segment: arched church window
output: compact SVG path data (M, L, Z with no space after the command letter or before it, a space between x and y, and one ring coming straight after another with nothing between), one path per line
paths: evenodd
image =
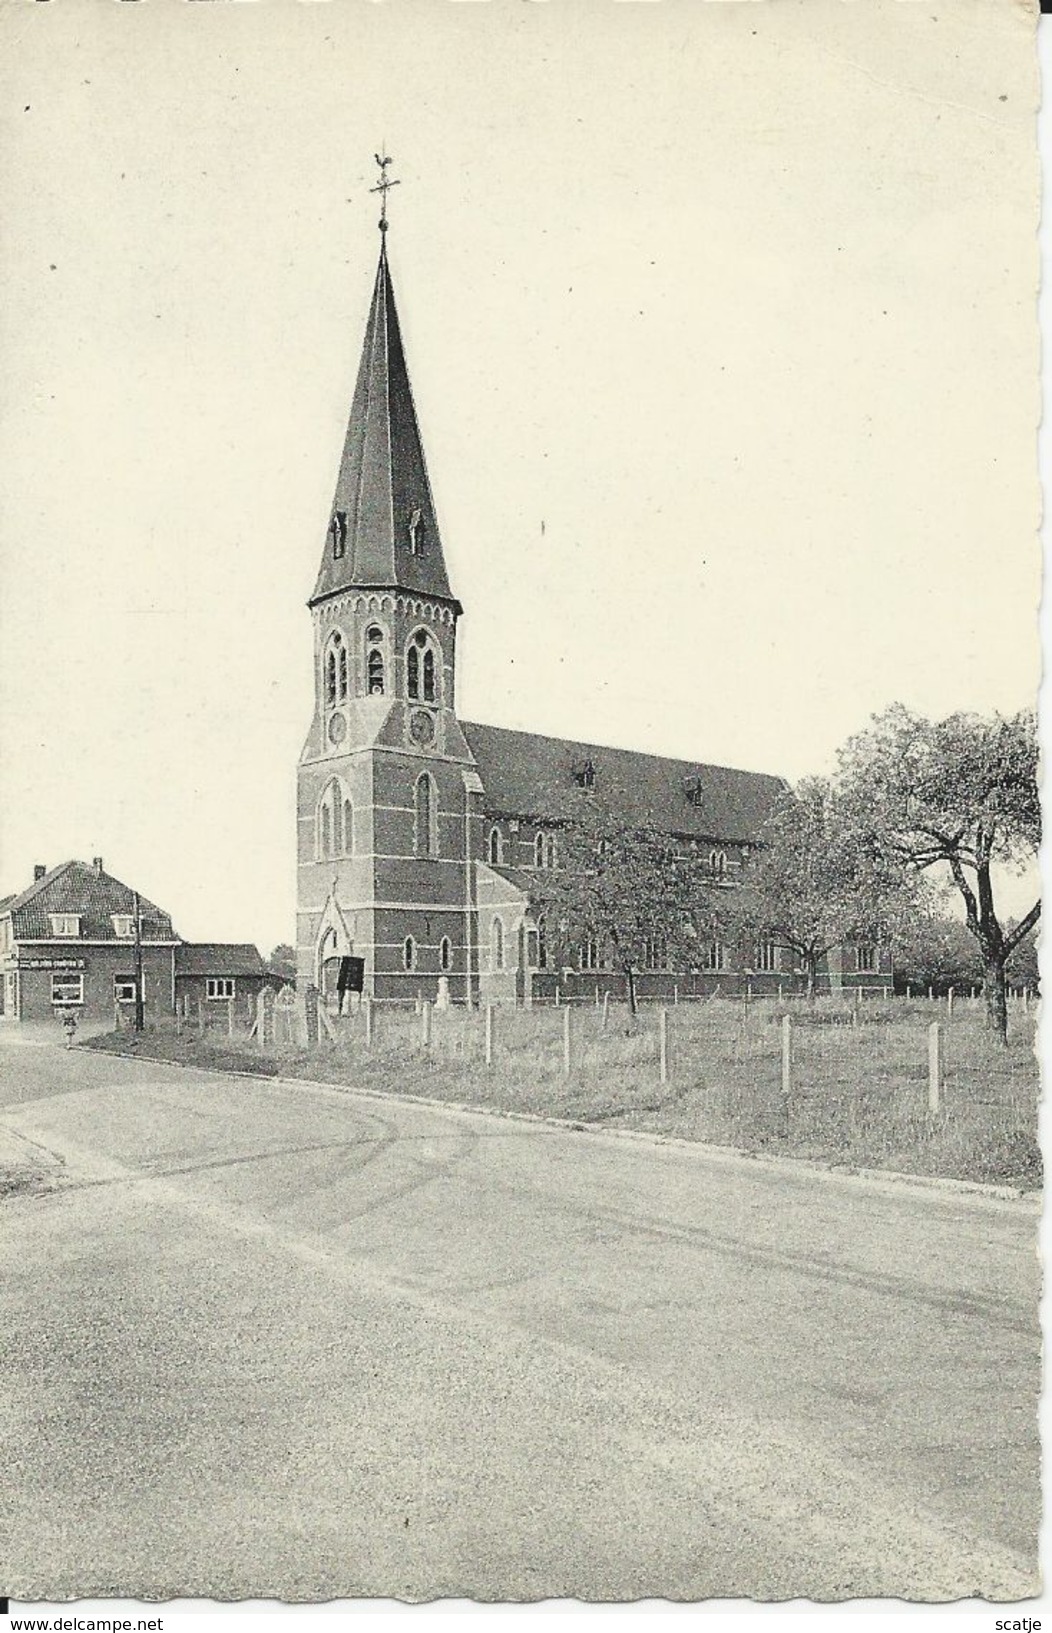
M413 700L434 703L437 699L437 664L434 643L426 631L418 630L413 637L406 654L406 688L408 697Z
M549 869L555 869L557 866L557 841L555 835L548 835L546 842L546 857L545 866Z
M727 857L725 852L721 850L712 850L709 857L709 865L711 873L718 878L725 875L727 867Z
M538 832L535 838L534 847L534 866L539 869L545 867L546 847L546 837L542 832Z
M377 625L370 625L366 632L366 646L367 650L366 669L367 693L371 696L384 694L384 663L383 646L384 636L382 628Z
M503 862L503 839L499 827L495 826L490 830L488 845L489 863L500 866Z
M493 919L492 930L493 969L498 970L503 970L505 965L504 925L501 917L497 916Z
M326 650L325 665L325 679L326 701L330 706L346 701L348 694L348 662L347 651L341 632L337 630L330 635Z
M331 779L324 790L319 803L317 827L317 855L322 859L335 856L352 854L353 848L353 804L348 790L339 779Z
M438 855L437 832L437 803L434 783L429 773L424 772L417 780L415 787L414 811L415 819L415 854L419 857L433 857Z

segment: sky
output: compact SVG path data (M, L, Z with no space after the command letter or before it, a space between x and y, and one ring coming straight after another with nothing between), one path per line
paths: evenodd
M1028 707L1037 692L1039 591L1036 64L1031 8L998 0L917 4L774 0L733 4L287 0L190 6L179 0L30 5L0 11L0 183L8 228L0 256L0 757L0 891L22 888L36 863L94 857L170 911L183 936L274 943L293 940L295 767L312 711L310 595L325 535L379 244L373 152L393 154L389 257L451 581L465 608L458 645L458 710L465 718L787 775L831 771L839 744L893 700L931 715Z

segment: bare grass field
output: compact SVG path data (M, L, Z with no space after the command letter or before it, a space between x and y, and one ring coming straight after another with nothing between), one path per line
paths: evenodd
M758 1152L771 1152L843 1164L1034 1188L1042 1183L1037 1128L1039 1077L1035 1052L1035 1010L1014 1009L1007 1050L988 1037L977 1005L960 1004L950 1019L945 1004L899 999L865 1004L857 1013L833 1000L792 1005L792 1080L788 1096L782 1090L782 1004L718 999L669 1008L669 1080L659 1080L657 1008L645 1006L634 1021L623 1004L611 1004L605 1022L600 1008L581 1003L571 1010L572 1070L565 1072L565 1007L494 1011L494 1064L485 1064L484 1018L477 1010L432 1011L426 1043L424 1015L391 1007L375 1007L372 1045L367 1047L363 1012L336 1021L336 1037L312 1049L276 1042L262 1051L253 1039L169 1028L103 1035L86 1046L223 1069L302 1078L566 1119L597 1126L630 1128ZM938 1111L928 1110L928 1028L935 1018L942 1022L943 1078Z

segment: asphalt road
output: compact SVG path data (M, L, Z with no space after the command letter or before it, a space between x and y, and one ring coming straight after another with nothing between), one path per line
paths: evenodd
M1035 1206L813 1173L613 1135L595 1135L310 1087L231 1079L83 1053L0 1046L0 1155L35 1172L34 1186L0 1201L1 1502L9 1509L2 1588L19 1600L86 1597L322 1599L347 1596L634 1599L639 1597L1018 1598L1037 1592L1039 1331Z

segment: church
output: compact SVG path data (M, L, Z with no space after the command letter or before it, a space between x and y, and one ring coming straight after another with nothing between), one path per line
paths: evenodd
M354 989L381 1001L520 1002L587 997L622 984L595 942L582 944L575 967L552 967L536 897L539 873L558 866L560 837L575 788L605 789L623 818L654 824L701 849L715 884L732 889L785 782L778 777L542 736L462 720L456 710L456 636L463 609L450 581L402 342L388 257L384 207L378 265L330 519L310 605L314 638L314 713L298 767L297 975L301 989L313 984L332 1008ZM785 948L763 943L746 962L717 940L700 947L697 969L663 969L660 945L638 980L642 995L742 990L744 981L772 990L795 979ZM888 954L880 949L846 949L830 962L832 983L879 983Z

